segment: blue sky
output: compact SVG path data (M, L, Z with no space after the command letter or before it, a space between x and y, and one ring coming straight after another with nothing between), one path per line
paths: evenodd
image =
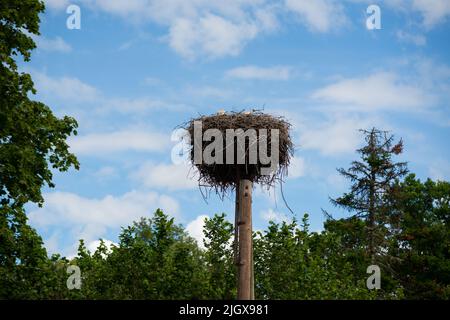
M75 254L78 240L83 237L92 249L100 237L117 243L120 228L160 207L185 226L194 237L201 239L202 218L225 211L232 221L234 213L233 196L221 200L213 194L205 203L187 166L172 164L171 151L177 142L170 139L176 126L197 115L214 113L221 109L237 111L254 108L285 116L293 125L292 133L297 150L283 189L286 199L299 219L307 211L311 216L311 230L321 230L324 219L320 208L327 209L339 218L347 214L329 206L328 197L338 196L349 186L336 172L336 167L348 167L363 139L357 129L373 127L389 130L405 142L405 153L398 159L408 161L410 170L421 178L450 179L448 138L450 130L449 104L450 90L450 0L377 1L289 0L284 1L252 0L224 1L188 0L46 0L47 10L42 16L41 36L36 38L37 46L30 63L22 64L22 69L32 74L38 93L35 98L48 104L58 116L71 115L79 121L79 136L70 139L71 148L81 161L81 170L62 174L55 172L56 189L44 189L44 208L28 207L30 222L43 237L49 253ZM268 192L256 187L253 201L254 229L265 229L269 219L280 221L293 218L282 201L278 187ZM71 30L66 27L66 9L72 3L81 8L81 30ZM367 6L377 4L381 10L381 30L366 29Z

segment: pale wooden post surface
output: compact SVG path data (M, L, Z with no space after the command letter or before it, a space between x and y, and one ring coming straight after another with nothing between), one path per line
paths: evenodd
M235 228L237 228L238 255L236 258L238 269L238 300L249 300L254 299L253 258L252 223L252 191L253 183L249 180L244 179L239 181L239 188L237 188L236 219L236 223Z

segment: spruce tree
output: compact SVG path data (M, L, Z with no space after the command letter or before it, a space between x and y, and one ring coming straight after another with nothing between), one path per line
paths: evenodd
M353 161L348 169L339 168L338 172L351 182L350 191L335 199L331 199L332 203L337 206L348 210L354 213L353 217L357 217L362 218L365 222L365 227L367 234L367 251L372 263L378 260L377 256L384 254L386 250L382 250L388 237L391 210L390 207L389 194L395 181L405 175L408 171L406 162L394 162L393 157L402 153L403 149L403 141L400 139L396 144L394 141L394 136L385 131L374 128L370 130L359 130L365 135L366 145L356 151L360 154L360 161Z

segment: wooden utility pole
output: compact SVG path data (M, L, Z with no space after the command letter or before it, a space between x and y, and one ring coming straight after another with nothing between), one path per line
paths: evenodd
M235 261L237 266L238 284L238 300L254 300L254 286L253 263L253 252L252 229L252 190L253 184L251 180L241 179L236 190L235 236L237 248L235 248Z

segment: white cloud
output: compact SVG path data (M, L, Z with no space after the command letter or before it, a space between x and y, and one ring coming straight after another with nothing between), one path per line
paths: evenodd
M279 22L276 15L276 11L274 8L266 7L267 8L262 7L262 9L256 9L254 14L258 22L263 30L272 31L276 30L279 26Z
M450 162L444 159L440 158L436 159L434 159L431 164L428 171L430 176L433 180L448 181L450 178Z
M404 31L400 30L398 30L396 34L397 38L402 42L409 43L411 43L417 46L422 46L426 45L426 37L422 35L418 34L414 34L408 33Z
M44 0L44 1L46 8L48 8L56 10L66 9L69 4L69 0Z
M205 223L205 219L210 217L206 215L201 215L186 225L186 230L190 236L194 238L197 242L200 248L205 248L204 245L203 238L204 240L204 235L203 230Z
M334 173L329 174L326 178L327 183L332 189L344 192L348 187L348 181L340 174L336 171L332 172Z
M158 86L162 84L164 82L160 79L155 77L147 77L143 80L143 84L150 87Z
M54 253L58 253L59 248L60 236L60 232L56 231L51 235L51 236L46 239L44 239L44 245L47 251L52 254Z
M420 84L423 88L429 92L433 92L437 95L443 97L442 102L447 102L450 90L450 69L449 65L437 63L430 59L422 58L417 60L407 61L408 65L415 69L417 74L416 77L420 80Z
M200 86L196 87L194 86L190 86L186 88L187 93L194 96L199 97L211 97L221 99L230 98L233 94L233 92L229 90L222 88L210 86Z
M275 29L278 25L276 16L270 3L264 0L244 0L224 2L220 1L198 0L193 1L175 0L130 0L126 1L116 0L82 0L87 6L95 10L100 10L120 17L132 23L145 23L152 22L167 28L168 32L164 38L173 50L188 59L193 59L199 56L206 56L212 58L237 55L247 43L261 33Z
M53 39L50 39L43 36L39 36L41 37L34 37L34 39L36 43L38 49L45 51L54 51L58 52L67 53L72 51L72 47L60 37L57 37Z
M95 172L95 176L100 179L110 178L116 176L117 174L117 169L111 166L103 166L105 167L101 167L98 171Z
M101 243L101 241L99 240L95 240L93 241L92 241L86 245L87 251L88 249L91 254L94 254L96 250L97 250ZM111 240L103 239L103 241L105 245L107 253L107 254L111 253L112 249L112 247L118 247L119 245Z
M106 98L101 101L102 105L103 106L98 109L107 112L113 110L117 111L121 113L144 113L149 111L162 110L168 110L177 111L187 108L176 103L170 103L159 99L155 99L148 97L140 97L138 98Z
M95 9L99 9L108 13L117 15L124 18L128 17L129 19L138 20L147 18L150 14L150 7L153 1L143 0L129 0L125 1L121 0L80 0Z
M179 206L175 200L165 195L160 195L154 192L143 192L134 190L117 197L108 195L100 199L92 198L86 198L73 193L63 192L55 192L44 194L45 202L45 206L30 213L30 219L39 225L53 225L59 223L63 225L77 224L94 225L105 227L117 227L131 222L135 219L151 214L158 207L163 209L169 214L174 215L178 214Z
M309 0L286 0L285 3L287 8L297 14L305 25L312 31L323 32L328 32L341 27L346 23L347 19L344 13L342 5L338 2L333 0L317 0L313 1Z
M296 156L291 159L290 164L288 171L288 177L292 179L298 178L304 176L306 172L305 160L301 157L296 157Z
M431 97L424 93L422 89L416 85L405 83L399 79L396 74L384 72L379 72L365 77L357 78L344 79L320 89L313 93L312 98L334 104L340 104L349 109L355 109L359 111L374 111L382 109L387 109L395 111L401 110L412 111L425 108L429 106L431 102Z
M446 20L450 14L450 1L446 0L413 0L412 5L413 9L420 11L423 17L423 23L426 28L431 28L440 23Z
M45 228L51 227L65 233L65 239L72 243L69 250L73 251L76 247L76 242L80 239L84 239L86 243L96 240L105 236L108 230L129 225L134 221L142 217L151 215L157 208L161 208L165 213L171 216L179 217L179 205L177 201L169 196L152 192L133 191L117 196L108 195L101 198L87 198L73 193L65 192L54 192L44 194L45 203L43 208L39 208L29 213L30 222L35 226ZM63 252L68 253L67 247Z
M198 185L197 173L194 168L191 168L187 163L175 164L154 164L149 162L142 165L139 170L131 175L132 178L138 181L147 187L151 187L166 188L170 190L184 190L195 189Z
M226 72L227 77L242 79L270 80L288 80L291 76L292 71L290 67L286 66L261 67L250 65L248 66L244 66L231 69Z
M162 37L174 51L188 59L194 59L200 56L215 58L238 55L250 40L278 29L280 22L280 16L286 12L291 12L310 30L314 32L327 32L338 30L348 22L343 3L336 0L286 0L282 3L278 3L267 0L249 0L227 1L196 0L192 1L178 0L78 0L77 2L87 8L98 10L120 17L130 23L138 24L155 23L167 29L166 34ZM418 12L422 15L424 27L430 28L446 20L450 13L450 3L446 0L389 0L385 4L395 8L407 8ZM46 0L47 6L52 9L64 9L70 3L66 0ZM128 48L131 43L125 43L121 49ZM357 1L368 3L370 1Z
M46 98L56 99L73 104L81 104L84 108L87 103L96 103L93 109L95 112L106 113L112 111L116 111L122 113L143 113L156 110L171 110L173 111L186 110L187 107L178 103L172 103L158 99L154 99L149 97L125 98L115 97L108 97L96 88L76 78L68 76L58 77L54 77L50 76L45 73L34 70L28 70L32 75L38 94L42 95Z
M267 222L272 221L276 223L287 222L291 222L292 220L292 218L288 217L286 214L279 212L272 210L274 209L268 208L270 209L264 210L260 213L261 218Z
M69 144L73 152L80 155L100 155L126 151L149 152L159 152L167 149L169 142L169 136L160 133L138 130L123 130L109 133L93 133L81 136L76 136L70 139Z
M79 102L98 101L100 97L99 91L95 88L83 82L76 78L70 77L53 78L44 73L36 71L32 71L32 76L37 89L39 93L49 97L56 97L66 101Z
M209 14L196 20L192 20L184 18L177 19L171 26L168 37L169 44L174 50L183 56L191 59L195 58L199 51L210 57L215 58L221 57L229 55L234 56L238 55L245 44L250 40L256 37L259 31L258 27L255 24L246 22L234 22L217 15L212 14Z
M253 192L253 196L256 198L260 198L265 200L268 204L272 206L276 206L277 202L277 195L276 193L277 189L273 187L269 188L257 185L256 185Z
M361 136L358 130L371 128L373 126L380 128L378 118L368 119L346 114L342 115L335 115L328 120L320 123L319 125L306 126L300 129L300 149L308 149L317 150L325 155L337 155L349 153L354 153L361 141Z
M121 51L128 50L134 43L134 41L127 41L123 43L119 46L118 50Z
M384 3L385 5L399 10L404 13L416 12L421 15L421 22L424 27L429 30L438 25L445 22L450 15L450 2L447 0L385 0Z

